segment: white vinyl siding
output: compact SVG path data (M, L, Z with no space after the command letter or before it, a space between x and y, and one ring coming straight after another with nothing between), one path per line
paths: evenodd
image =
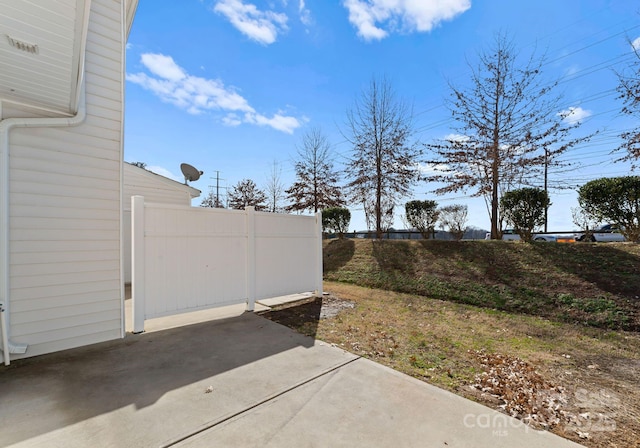
M104 341L121 337L123 299L121 295L120 248L121 197L120 184L122 165L121 133L122 125L122 73L121 8L119 0L93 0L86 49L86 121L74 128L14 128L10 135L11 160L10 165L10 333L13 341L30 344L26 355L12 355L16 359Z
M74 94L78 65L77 54L81 49L80 30L76 25L83 22L84 10L84 2L75 0L35 1L0 0L2 39L12 38L38 46L37 58L28 52L18 52L4 45L5 51L0 50L0 65L11 64L11 70L0 70L1 83L8 88L3 96L18 103L33 104L61 113L69 114L75 99Z
M123 206L124 210L131 210L131 196L138 195L145 196L145 202L147 202L190 206L192 197L198 197L199 191L186 185L180 183L129 164L125 162L124 169Z

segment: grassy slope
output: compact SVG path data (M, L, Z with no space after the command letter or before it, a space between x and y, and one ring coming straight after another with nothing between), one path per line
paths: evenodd
M513 312L536 315L564 322L575 322L597 327L640 330L640 245L628 244L556 244L542 243L530 244L496 241L403 241L333 240L326 243L324 253L325 279L394 291Z

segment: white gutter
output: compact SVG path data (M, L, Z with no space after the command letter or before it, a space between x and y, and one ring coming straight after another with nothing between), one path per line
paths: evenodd
M0 324L2 328L2 349L5 366L10 364L10 353L25 353L28 347L27 345L12 342L10 338L9 322L10 264L9 204L10 198L9 190L10 186L10 156L9 133L14 128L57 127L72 127L81 124L86 116L86 104L84 80L83 78L80 93L80 98L76 115L62 118L11 118L0 120L0 211L0 280L2 284L0 291Z
M119 248L120 252L119 261L120 289L120 334L123 339L126 334L126 317L124 276L124 256L125 251L124 244L124 216L123 209L124 173L124 144L125 82L126 58L126 49L128 34L131 24L127 16L128 11L124 0L121 4L121 27L120 31L121 35L121 58L120 81L122 87L120 91L120 102L121 106L120 117L121 122L120 131L120 153L119 158L120 162L119 171L119 235L120 241ZM135 8L137 5L137 0L136 1L131 14L135 14Z

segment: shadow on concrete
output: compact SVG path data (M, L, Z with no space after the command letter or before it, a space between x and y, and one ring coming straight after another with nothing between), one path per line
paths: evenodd
M11 445L116 410L133 407L137 410L153 405L163 396L184 386L203 381L244 366L252 366L259 361L298 347L309 348L315 344L313 340L251 313L246 313L237 317L137 335L128 334L124 339L12 362L10 366L0 368L0 421L4 430L0 431L0 446ZM249 377L242 381L260 381L271 375L286 375L278 369L290 369L286 355L278 363L272 362L263 376L253 367L245 369ZM228 399L232 403L217 412L222 414L246 397ZM279 379L274 381L274 390L281 386ZM205 392L198 387L196 399ZM302 358L312 358L312 354L303 354ZM302 373L306 366L296 366ZM232 387L228 380L219 380Z

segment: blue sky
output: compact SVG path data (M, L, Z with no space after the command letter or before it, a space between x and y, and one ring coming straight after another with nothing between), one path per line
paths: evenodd
M282 182L288 187L294 180L293 164L302 135L312 127L320 127L333 145L336 167L342 167L351 150L342 134L346 112L374 76L389 78L398 96L414 105L416 140L427 143L452 133L453 120L443 101L449 94L448 82L462 88L469 83L469 64L475 65L478 51L489 46L496 32L509 33L523 57L546 54L543 78L561 80L558 90L563 96L563 109L576 112L571 117L584 123L578 133L599 132L590 142L573 149L563 157L574 166L550 172L551 182L577 186L593 178L631 174L629 164L615 163L611 151L619 145L618 134L639 124L620 114L621 103L616 100L617 71L633 58L632 43L640 47L640 5L630 0L437 0L140 0L127 48L125 131L125 161L144 161L151 170L181 181L180 162L190 163L206 173L191 185L207 194L219 170L220 187L229 187L248 177L264 188L275 161L282 171ZM486 229L490 224L484 201L464 193L438 197L430 192L435 186L421 182L410 199L434 199L442 205L457 203L469 205L469 224ZM550 230L573 230L570 208L578 205L575 190L551 191ZM359 205L352 205L352 229L366 228ZM403 227L397 216L395 228Z

